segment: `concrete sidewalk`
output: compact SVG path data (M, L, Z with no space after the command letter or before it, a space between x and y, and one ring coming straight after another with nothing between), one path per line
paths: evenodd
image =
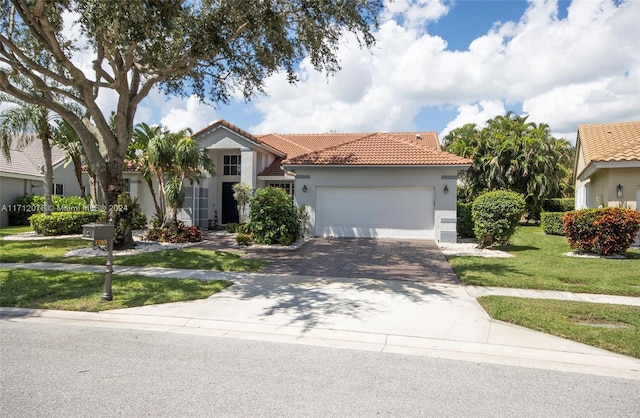
M226 279L234 281L234 285L208 299L115 310L96 313L0 308L0 316L10 320L161 331L348 348L486 362L613 376L640 380L640 360L631 358L491 319L474 298L481 294L505 294L532 297L520 289L498 289L392 280L353 279L254 274L115 266L114 272L118 274L138 274L153 277L192 278L202 280ZM104 272L105 267L46 263L26 263L22 264L0 264L4 268L20 268ZM554 298L573 300L582 296L566 292L547 293ZM616 298L617 302L638 305L639 298ZM588 295L592 302L601 300L598 295ZM602 296L604 302L613 303L610 296ZM535 291L538 298L547 292Z

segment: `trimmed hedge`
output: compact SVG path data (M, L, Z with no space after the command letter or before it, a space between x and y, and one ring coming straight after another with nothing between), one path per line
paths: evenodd
M640 214L633 210L614 207L609 208L589 209L568 212L563 216L564 232L568 239L571 248L582 252L604 255L623 254L632 244L640 228Z
M29 218L36 213L43 213L45 201L44 196L36 195L17 197L13 205L8 205L8 222L9 226L25 226L29 225ZM65 197L56 195L52 195L52 212L87 211L88 206L84 199L77 196L69 196Z
M574 198L550 198L542 200L542 211L547 212L563 212L563 213L574 210L575 206L575 202Z
M457 202L457 232L460 237L465 238L471 238L475 237L474 230L474 224L472 218L472 203L467 203Z
M564 227L562 219L566 212L541 212L541 226L545 234L554 235L559 235L564 236Z
M479 196L472 204L472 219L474 223L474 232L481 248L487 247L496 244L506 244L515 232L524 213L526 208L526 203L524 198L521 194L509 191L499 190L485 193Z
M78 234L82 234L82 225L85 224L95 222L102 217L106 216L105 211L95 211L91 212L54 212L49 216L39 213L33 215L28 219L34 231L41 235L48 236L63 235Z

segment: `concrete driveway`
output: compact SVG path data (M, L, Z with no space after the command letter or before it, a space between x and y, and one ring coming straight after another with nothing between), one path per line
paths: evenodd
M348 238L314 238L295 250L284 250L245 248L233 247L234 240L225 235L209 235L199 248L240 251L251 257L269 261L270 265L259 272L265 274L279 274L299 276L306 276L400 280L429 283L460 284L459 280L435 242L428 240L366 239Z

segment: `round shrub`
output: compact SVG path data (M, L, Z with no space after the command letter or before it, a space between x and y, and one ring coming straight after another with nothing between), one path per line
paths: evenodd
M290 245L298 239L300 234L300 224L299 213L291 198L283 189L274 187L268 187L257 190L250 202L250 213L246 231L252 234L255 242L261 244L278 244L287 246Z
M472 209L472 219L474 223L474 232L481 248L487 247L496 244L506 244L515 232L525 211L526 205L524 197L520 194L513 192L500 190L496 191L488 192L480 196L473 202Z
M622 254L631 246L640 228L640 214L632 210L612 207L613 208L589 209L579 210L566 213L563 218L564 232L571 248L583 252L603 255Z

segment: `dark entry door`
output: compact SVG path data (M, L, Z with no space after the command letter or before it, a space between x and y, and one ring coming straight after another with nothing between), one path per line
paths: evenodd
M233 223L239 223L239 216L237 208L237 203L233 197L233 191L232 186L237 183L232 182L222 182L222 209L221 220L222 224Z

